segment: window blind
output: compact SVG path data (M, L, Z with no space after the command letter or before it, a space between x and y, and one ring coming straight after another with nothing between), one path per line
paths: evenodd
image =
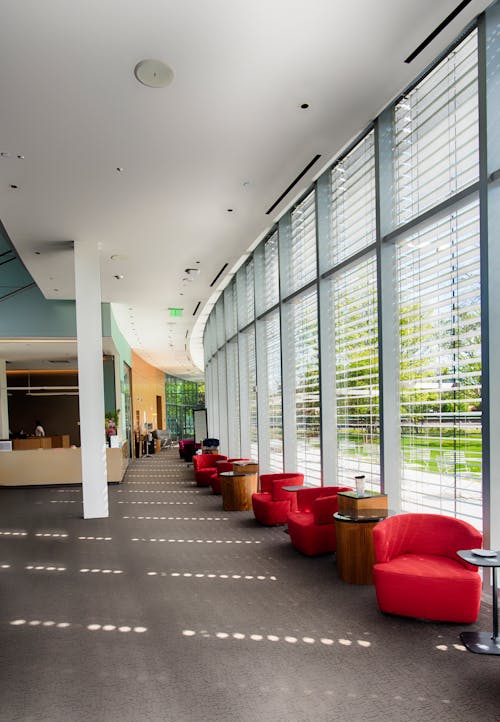
M340 483L353 486L355 474L365 474L367 478L367 488L380 490L380 433L378 355L378 336L376 272L376 259L374 255L341 270L329 280L329 292L335 365L335 390L337 425L327 443L336 444L338 478Z
M237 314L236 291L236 284L234 278L231 283L226 288L224 292L224 314L226 338L229 339L235 335L237 331Z
M227 397L228 421L228 450L231 456L235 457L240 455L240 408L239 385L238 360L238 346L236 338L227 344L226 349L227 379L226 393Z
M374 132L370 132L349 154L333 166L330 174L331 188L331 229L328 247L328 258L330 266L333 267L376 241Z
M297 471L302 472L309 483L317 485L321 484L320 455L320 415L319 382L318 325L317 293L315 289L304 292L291 301L293 333L293 349L295 380L295 408L297 459Z
M315 192L313 191L291 212L291 236L289 254L289 278L288 291L291 293L301 288L316 277L317 272L316 257L316 225Z
M396 226L406 222L476 181L479 173L477 34L475 30L449 54L444 60L395 106L394 119L394 161L396 198L395 209L395 220Z
M266 310L276 305L279 301L279 268L278 245L278 233L276 232L264 243L264 309Z
M402 502L404 511L434 511L463 518L478 526L481 519L481 345L479 214L478 202L474 200L458 210L399 241L397 245L397 275L399 303L400 351L400 397L402 472Z
M274 311L265 317L265 363L267 375L267 397L268 435L270 447L270 472L283 472L283 433L282 410L282 389L280 323L279 311Z

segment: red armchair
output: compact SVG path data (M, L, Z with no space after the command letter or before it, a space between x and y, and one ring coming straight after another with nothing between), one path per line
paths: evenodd
M222 472L231 471L233 470L233 461L249 461L245 458L228 458L227 461L222 461L216 464L216 474L210 481L211 488L214 494L221 494L221 479L220 475Z
M310 556L336 551L336 536L333 515L338 509L338 499L337 495L339 491L352 491L350 487L336 486L307 488L297 491L297 511L289 512L287 518L288 530L292 544L300 551Z
M219 461L226 460L227 456L216 454L195 454L193 457L193 465L195 478L197 486L209 486L212 479L217 476L216 462Z
M411 513L389 517L378 524L373 531L374 548L376 560L374 567L374 579L378 605L382 612L411 617L450 622L473 623L478 618L481 596L481 579L475 567L460 559L455 552L462 549L480 548L482 544L482 534L465 521L441 515Z
M286 523L288 512L297 509L297 493L284 490L283 487L292 485L297 486L302 486L304 481L304 475L299 473L272 473L260 475L260 492L252 494L252 505L255 517L262 525L276 525Z

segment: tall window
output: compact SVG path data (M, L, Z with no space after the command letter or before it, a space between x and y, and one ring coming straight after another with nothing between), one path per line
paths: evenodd
M435 510L470 520L477 525L481 512L481 355L479 249L479 209L477 201L469 200L411 231L397 242L397 285L399 301L400 347L400 413L401 417L402 501L404 510ZM395 220L397 224L407 222L471 185L479 176L477 33L473 32L464 40L394 108L394 166L396 186Z
M374 134L370 131L348 154L333 166L330 176L331 187L330 210L330 235L328 247L328 260L335 272L328 277L330 327L326 335L330 345L328 365L334 385L334 396L336 427L330 434L324 429L325 439L334 444L337 452L337 475L340 483L353 485L353 476L362 472L367 476L369 489L380 489L378 343L376 259L374 254L357 258L347 265L345 261L375 244L376 238L375 167Z

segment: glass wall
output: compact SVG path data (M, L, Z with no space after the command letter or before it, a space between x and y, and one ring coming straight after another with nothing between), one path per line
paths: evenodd
M205 384L187 381L181 379L170 375L165 375L165 388L167 428L170 432L172 441L180 440L187 438L193 438L194 431L193 408L203 408L205 404L205 394L204 392Z
M492 99L498 97L499 9L498 2L432 66L372 123L281 218L239 271L224 294L224 322L215 310L206 325L204 343L208 386L214 383L213 365L225 362L232 391L208 391L214 415L227 419L232 431L222 443L258 457L261 471L302 471L310 484L352 483L357 472L366 474L369 488L388 492L391 508L404 511L424 511L455 515L481 528L489 523L485 509L493 493L488 463L495 433L489 422L497 417L487 392L496 382L489 346L500 343L496 326L489 320L495 292L487 284L496 271L488 266L488 254L496 251L487 229L496 227L493 204L485 202L498 184L499 168L486 166L487 158L497 158L499 127Z

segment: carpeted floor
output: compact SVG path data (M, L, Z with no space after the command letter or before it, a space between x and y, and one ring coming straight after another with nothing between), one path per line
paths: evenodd
M458 636L464 625L429 623L385 616L378 611L373 587L351 586L338 581L333 556L309 559L294 551L282 527L264 528L256 524L251 513L221 512L221 498L194 486L191 472L173 449L131 463L123 484L110 486L110 519L82 520L80 488L0 489L0 656L1 666L0 721L5 722L286 722L387 721L500 721L500 657L476 656L463 650ZM491 608L484 603L479 621L471 629L491 630Z

